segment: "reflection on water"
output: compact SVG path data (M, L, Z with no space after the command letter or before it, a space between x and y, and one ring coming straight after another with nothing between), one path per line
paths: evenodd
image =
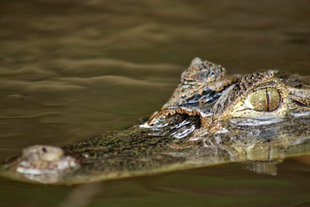
M180 73L185 69L192 58L198 56L220 63L232 73L246 73L262 68L278 68L309 75L310 46L309 2L305 0L247 1L178 1L177 3L151 0L143 1L91 1L30 0L1 2L0 11L0 104L0 133L1 158L17 153L22 148L36 143L59 145L95 135L107 130L131 125L142 116L149 114L160 107L168 98L178 82ZM105 187L95 187L94 195L89 195L88 204L94 206L101 204L109 206L155 206L162 205L195 206L240 205L281 206L286 205L305 206L309 205L309 176L308 157L289 160L281 164L278 177L254 174L237 165L231 165L180 172L156 176L115 181L99 184ZM1 179L0 197L2 202L11 206L27 205L34 206L71 205L70 199L78 187L46 187L17 183Z

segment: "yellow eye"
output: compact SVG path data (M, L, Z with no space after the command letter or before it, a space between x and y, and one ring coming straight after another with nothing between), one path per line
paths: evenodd
M254 92L249 95L248 99L251 104L255 110L260 111L273 111L277 109L279 107L281 99L280 95L277 89L273 88L268 88L266 89L261 89Z

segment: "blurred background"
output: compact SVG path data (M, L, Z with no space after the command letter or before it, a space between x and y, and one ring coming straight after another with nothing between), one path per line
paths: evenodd
M35 144L47 144L60 146L80 139L90 137L112 129L118 129L135 124L140 117L150 114L161 107L167 100L178 83L181 73L195 56L223 65L231 73L246 73L273 68L310 75L310 2L306 0L292 0L254 1L238 0L234 1L188 0L171 1L157 0L119 0L115 1L95 0L22 0L0 1L0 159L17 154L22 148ZM30 185L0 178L0 200L2 206L180 206L310 206L310 175L309 158L303 157L287 160L279 166L278 176L258 175L246 170L239 164L228 165L176 172L153 176L135 178L76 186L65 187Z

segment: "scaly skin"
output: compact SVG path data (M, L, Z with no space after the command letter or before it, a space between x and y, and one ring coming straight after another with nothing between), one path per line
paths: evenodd
M14 179L31 182L55 184L71 184L157 173L232 162L246 162L251 164L251 169L260 173L276 174L275 164L281 162L285 157L306 154L310 153L310 107L310 79L296 74L287 74L274 70L246 75L228 75L223 67L207 61L202 62L199 58L195 58L188 69L183 72L181 82L167 103L158 111L152 114L146 122L128 129L106 133L97 137L67 145L61 148L57 147L37 145L25 149L20 157L3 162L1 174Z

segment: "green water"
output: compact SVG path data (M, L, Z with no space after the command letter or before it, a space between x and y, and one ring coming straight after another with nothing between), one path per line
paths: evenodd
M0 2L0 159L19 153L22 148L35 144L47 144L60 146L86 137L90 137L111 129L119 129L134 124L139 118L160 108L168 99L178 82L181 73L195 56L221 64L231 73L248 73L264 68L276 68L306 75L310 75L310 4L307 0L241 1L165 1L161 0L119 1L38 0L18 1ZM226 165L165 174L68 187L43 186L20 183L0 178L0 206L187 206L310 206L310 158L304 157L287 160L279 165L278 176L259 175L246 170L242 165Z

